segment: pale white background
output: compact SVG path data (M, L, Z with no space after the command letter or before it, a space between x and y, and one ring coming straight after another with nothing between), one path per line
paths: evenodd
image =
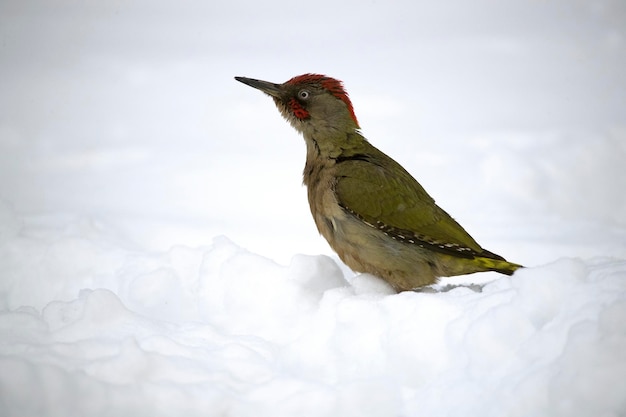
M0 5L0 414L8 416L222 415L227 416L618 416L626 412L622 382L626 369L626 70L626 4L619 0L419 1L218 2L202 1L3 1ZM392 293L372 276L356 276L342 266L315 229L300 180L305 151L302 139L283 121L268 97L232 79L238 75L280 82L307 71L323 73L344 80L365 136L398 161L486 248L529 267L512 278L480 273L470 279L489 283L478 293L462 288L445 293Z
M280 82L303 72L321 72L344 80L365 134L376 145L405 165L447 211L464 223L478 239L513 235L544 221L626 223L626 166L623 162L626 83L625 7L620 1L490 1L402 2L317 2L314 8L293 3L120 1L102 2L4 2L0 7L0 198L22 214L64 213L98 218L144 247L164 250L176 243L195 245L206 243L216 234L225 234L244 247L285 260L295 251L313 253L329 251L311 223L300 175L304 157L303 141L280 117L269 98L232 80L240 75ZM550 260L535 251L521 259L526 262Z

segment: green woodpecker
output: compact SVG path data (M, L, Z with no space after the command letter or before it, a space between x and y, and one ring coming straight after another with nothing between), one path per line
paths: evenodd
M309 204L317 228L346 265L355 271L373 274L385 280L399 292L435 283L438 277L458 275L484 271L495 271L510 275L521 266L507 261L502 257L484 249L449 215L437 205L422 187L401 165L368 142L362 134L350 100L341 81L319 74L303 74L280 84L242 77L234 78L271 96L283 117L304 137L307 153L302 182L307 186Z

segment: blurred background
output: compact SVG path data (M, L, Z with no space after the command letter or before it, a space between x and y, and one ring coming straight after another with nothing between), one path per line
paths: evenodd
M214 236L225 235L239 245L283 263L295 253L332 253L312 222L301 177L305 154L304 141L280 116L270 98L232 79L237 75L281 82L301 73L318 72L344 80L365 135L375 145L404 165L442 206L484 246L517 262L536 265L563 256L626 256L626 3L620 0L405 1L320 1L310 4L277 1L181 2L121 0L103 2L10 0L0 3L0 212L19 214L26 234L71 228L67 233L105 236L145 250L165 250L174 245L210 245Z

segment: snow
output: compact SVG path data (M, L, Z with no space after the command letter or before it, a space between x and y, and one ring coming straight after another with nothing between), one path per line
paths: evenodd
M335 261L326 256L295 255L289 265L281 265L243 249L222 236L204 248L174 247L165 253L149 254L103 244L99 239L62 235L53 243L19 236L2 246L3 271L10 271L20 282L2 282L7 306L0 317L3 337L0 382L4 415L255 415L423 415L620 415L626 404L620 381L626 371L624 318L626 313L626 261L602 258L587 261L565 258L491 281L479 291L463 286L442 292L408 292L396 294L375 277L360 274L348 285Z
M626 77L626 11L620 2L451 2L332 3L305 13L278 3L169 3L135 0L122 3L42 5L18 0L0 5L0 415L5 416L448 416L626 416L626 282ZM366 136L415 175L426 189L486 248L527 266L511 277L489 273L446 279L430 289L396 294L379 278L349 271L316 233L300 180L305 147L267 97L232 80L237 75L280 81L311 70L344 79ZM328 26L329 7L341 16L357 13L356 20Z

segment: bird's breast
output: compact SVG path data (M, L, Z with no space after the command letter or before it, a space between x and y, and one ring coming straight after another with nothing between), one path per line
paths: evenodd
M336 177L335 172L334 161L317 158L312 160L308 159L303 174L303 181L307 188L308 199L311 213L320 234L330 242L335 240L335 235L339 229L338 223L344 219L346 214L338 204L335 192Z

